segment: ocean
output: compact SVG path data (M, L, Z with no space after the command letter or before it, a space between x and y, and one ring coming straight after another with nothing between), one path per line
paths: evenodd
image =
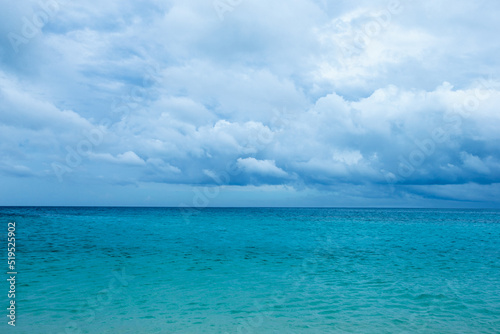
M2 315L0 333L346 333L500 333L500 210L273 208L214 208L198 209L152 208L2 207L1 211L4 278L9 279L7 244L8 222L15 222L15 327L9 325L9 282L5 280L0 292Z

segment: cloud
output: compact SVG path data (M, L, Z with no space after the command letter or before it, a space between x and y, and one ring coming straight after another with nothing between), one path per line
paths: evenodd
M130 165L141 166L147 163L142 159L135 153L130 151L114 156L108 153L99 153L97 154L93 153L90 155L90 159L99 160L112 163L119 164Z
M270 176L282 178L288 176L288 174L280 168L275 165L275 161L271 160L258 160L254 158L247 158L243 159L238 157L237 162L237 166L242 169L246 172L250 174L255 174L265 176Z
M295 199L314 205L305 197L316 192L318 202L329 201L329 194L357 203L372 201L428 204L430 200L491 202L480 192L494 194L500 183L500 115L500 80L493 75L499 71L498 47L495 43L500 5L494 2L443 1L430 3L375 1L337 2L294 0L286 4L257 0L234 5L220 18L212 2L170 0L166 2L113 1L97 4L90 2L61 2L57 11L16 54L7 38L0 42L0 153L3 157L2 172L12 186L1 194L4 199L23 175L49 182L59 182L52 167L55 162L65 171L63 180L89 191L104 181L117 185L111 193L118 196L120 185L136 185L162 193L156 185L195 187L223 185L255 193L260 186L280 194L289 190ZM35 0L19 4L10 4L0 15L0 33L21 32L25 16L29 18L41 7ZM68 164L70 154L78 154L78 164Z
M58 108L52 103L33 96L36 91L29 92L30 85L23 85L15 79L11 79L4 73L0 72L0 97L2 100L0 107L0 121L2 124L33 129L50 128L58 131L77 128L83 129L87 129L91 127L91 123L77 113L71 110L62 110Z
M35 176L35 173L32 172L29 167L21 165L9 165L4 163L0 165L0 171L8 175L16 177L28 177Z

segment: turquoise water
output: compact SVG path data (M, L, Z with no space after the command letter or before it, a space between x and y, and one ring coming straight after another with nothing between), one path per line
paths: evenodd
M3 227L1 247L6 250L7 222L16 221L17 284L16 291L16 329L7 326L8 284L4 281L0 299L4 313L0 333L500 333L500 210L333 209L209 209L186 211L169 208L0 208L0 217Z

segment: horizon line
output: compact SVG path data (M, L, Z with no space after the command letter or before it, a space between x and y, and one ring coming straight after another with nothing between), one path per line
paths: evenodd
M375 206L372 207L368 206L209 206L205 207L189 206L156 206L112 205L0 205L0 208L155 208L162 209L160 208L169 209L196 209L200 210L207 209L433 209L456 210L476 210L480 209L485 210L500 210L500 207L419 207L403 207Z

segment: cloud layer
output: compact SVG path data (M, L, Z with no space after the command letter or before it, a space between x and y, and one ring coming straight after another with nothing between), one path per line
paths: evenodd
M280 3L261 1L144 1L139 5L132 1L77 2L46 0L11 4L0 15L0 154L0 174L5 183L0 192L1 204L196 205L196 194L217 188L217 196L205 195L206 205L405 206L500 206L500 86L497 36L500 5L493 1L443 1L423 4L407 1L327 1L299 0ZM32 184L37 194L19 194ZM49 187L55 190L50 196L36 195Z

